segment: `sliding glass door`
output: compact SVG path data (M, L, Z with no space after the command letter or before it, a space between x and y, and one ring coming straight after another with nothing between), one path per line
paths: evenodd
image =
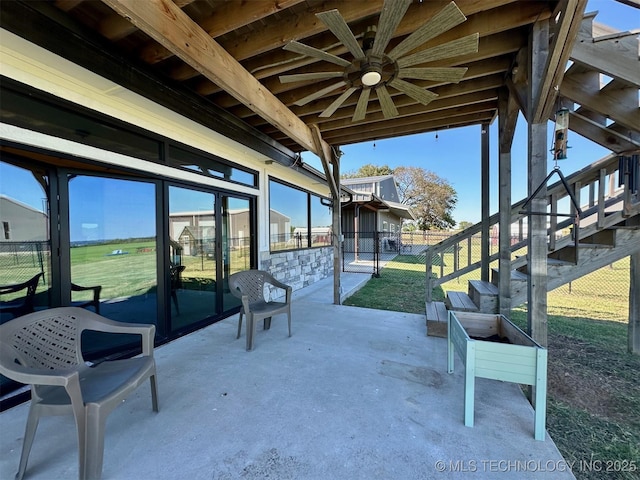
M218 260L216 200L216 194L171 185L169 189L169 276L171 305L170 305L171 331L178 331L218 314L217 290Z
M51 247L49 223L50 216L49 203L49 176L47 170L19 166L3 159L0 163L0 286L8 288L1 289L0 302L0 324L37 308L46 308L51 302ZM25 285L20 290L10 288L10 286ZM31 282L36 289L27 286Z
M95 176L67 174L68 188L68 231L70 279L70 304L90 309L112 319L125 322L157 324L158 313L156 235L156 184L147 182ZM110 339L91 334L87 343L87 353L117 347Z
M117 321L156 324L159 337L170 338L219 319L240 306L238 300L229 294L228 279L232 273L254 267L256 263L255 240L255 202L254 198L211 189L198 189L183 185L169 185L163 181L57 168L45 169L2 162L0 166L2 177L0 262L0 285L20 283L40 274L34 309L63 305L81 306ZM88 338L86 354L97 355L124 347L110 339L91 334ZM50 205L50 195L61 200Z

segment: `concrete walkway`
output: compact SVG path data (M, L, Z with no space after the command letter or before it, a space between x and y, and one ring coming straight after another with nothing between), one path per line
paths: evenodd
M160 395L160 413L152 413L149 389L144 386L112 413L107 422L103 479L205 480L238 479L338 479L389 480L469 478L534 479L574 479L549 436L543 443L533 439L533 411L517 385L481 379L476 381L475 427L463 426L463 368L458 360L455 374L446 373L446 339L425 336L425 316L332 305L332 278L294 293L292 338L288 338L285 317L275 317L270 331L257 330L254 352L245 352L245 337L236 340L237 315L156 349ZM26 479L77 479L77 448L73 420L66 417L43 418L37 433L26 474ZM0 479L12 479L17 469L28 405L22 405L0 414ZM343 276L344 293L369 280L369 275L351 274Z

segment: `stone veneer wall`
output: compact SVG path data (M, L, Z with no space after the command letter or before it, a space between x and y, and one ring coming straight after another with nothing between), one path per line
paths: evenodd
M268 271L279 280L289 285L291 285L294 291L308 286L333 274L333 247L322 247L310 249L281 252L261 252L259 261L260 269Z

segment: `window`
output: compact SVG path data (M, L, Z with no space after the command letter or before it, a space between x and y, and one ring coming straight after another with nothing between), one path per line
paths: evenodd
M4 238L5 240L9 240L11 239L10 232L10 225L8 221L3 221L3 226Z
M171 166L188 170L207 176L243 184L253 187L257 187L257 173L250 171L241 169L215 157L201 153L197 153L170 145L168 162Z
M321 197L315 195L311 195L311 247L318 247L331 245L332 227L332 219L331 210Z
M270 250L275 251L299 249L331 245L331 215L330 208L322 203L323 201L320 197L271 179L269 183L270 201Z

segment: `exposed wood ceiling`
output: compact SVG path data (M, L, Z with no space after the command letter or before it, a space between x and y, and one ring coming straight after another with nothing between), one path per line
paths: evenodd
M421 67L469 67L459 83L417 80L411 82L438 95L425 106L392 87L387 88L399 115L386 119L373 89L364 120L353 122L358 95L351 95L328 119L319 116L348 86L333 90L303 106L294 105L296 101L335 83L335 79L282 83L278 76L342 70L335 65L283 49L288 42L294 40L351 61L353 56L315 14L337 8L359 42L368 26L377 25L383 4L382 0L254 0L248 1L204 0L56 0L51 4L64 16L101 36L113 53L151 72L168 85L178 85L203 99L201 109L215 105L294 152L327 148L318 144L318 131L323 141L335 146L491 122L496 117L500 90L526 81L521 64L533 22L549 19L552 36L549 58L554 61L544 85L552 90L562 73L569 54L560 44L572 43L587 0L529 1L497 0L457 0L456 4L468 20L431 39L417 50L423 50L475 33L479 34L478 51L417 65ZM390 50L451 2L414 0L392 34L389 45ZM555 93L542 93L548 97L541 100L533 116L547 115ZM555 23L563 10L577 10L579 19Z

